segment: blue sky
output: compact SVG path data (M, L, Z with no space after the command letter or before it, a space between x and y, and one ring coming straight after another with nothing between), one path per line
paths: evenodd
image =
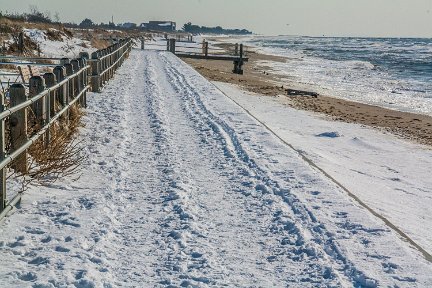
M176 21L179 27L189 21L197 24L209 26L221 26L229 28L245 28L261 34L277 35L281 34L319 36L349 36L432 37L432 0L277 0L157 0L153 1L143 0L24 0L15 1L0 0L2 11L24 12L29 10L29 5L36 5L42 11L58 12L62 20L67 21L78 22L87 17L96 22L108 22L113 14L115 23L124 22L134 22L139 23L151 20L169 20Z

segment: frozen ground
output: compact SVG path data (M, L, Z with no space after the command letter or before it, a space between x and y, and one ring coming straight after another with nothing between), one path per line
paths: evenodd
M403 287L427 287L432 285L432 267L419 252L400 239L395 232L346 195L344 191L302 159L299 155L192 69L169 53L135 50L101 94L90 94L86 129L81 132L88 156L81 179L72 179L47 187L33 187L25 197L20 208L0 226L0 287L287 287L375 287L380 286Z

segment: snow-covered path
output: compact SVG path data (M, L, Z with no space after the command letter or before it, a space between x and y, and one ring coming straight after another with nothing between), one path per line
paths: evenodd
M52 187L34 187L25 197L20 209L0 226L0 286L11 287L182 287L336 287L340 286L373 287L379 286L424 287L432 285L432 266L419 253L397 237L394 232L353 201L340 189L319 172L312 168L298 155L227 98L210 83L174 56L165 52L133 51L129 59L101 94L90 94L87 124L82 136L87 145L88 161L84 164L85 174L78 180L69 180Z

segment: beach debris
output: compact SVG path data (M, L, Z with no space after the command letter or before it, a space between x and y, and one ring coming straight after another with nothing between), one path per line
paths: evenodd
M287 95L296 96L311 96L315 98L316 98L320 95L318 93L314 92L300 90L290 89L286 89Z

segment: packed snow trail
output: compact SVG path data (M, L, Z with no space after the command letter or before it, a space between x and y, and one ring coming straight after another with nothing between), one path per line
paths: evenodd
M120 287L287 287L375 287L379 286L420 287L432 285L432 267L420 254L398 238L389 228L351 200L343 191L306 163L299 156L233 103L191 68L171 54L163 52L134 51L102 93L89 95L89 109L82 137L87 144L88 161L84 165L85 172L80 179L66 181L55 186L32 188L21 208L0 227L0 286L11 287Z

